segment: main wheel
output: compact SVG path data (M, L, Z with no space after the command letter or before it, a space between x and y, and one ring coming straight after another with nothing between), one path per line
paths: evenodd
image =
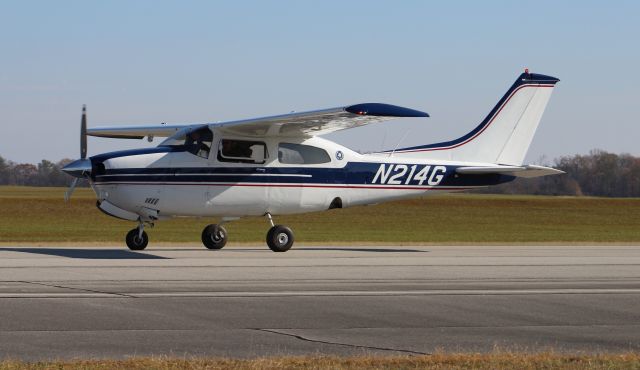
M143 231L141 238L139 235L139 230L136 228L129 231L126 236L126 244L130 250L144 250L148 243L148 237L147 233Z
M212 224L205 227L202 233L202 241L205 247L209 249L222 249L226 245L227 239L227 234L226 230L221 226L216 224Z
M267 234L266 240L267 244L272 251L277 252L285 252L291 248L294 242L294 238L293 233L291 229L283 225L276 225L271 228Z

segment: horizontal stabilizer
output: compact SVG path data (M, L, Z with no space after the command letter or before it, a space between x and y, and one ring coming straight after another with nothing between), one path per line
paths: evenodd
M566 173L563 171L549 167L534 165L517 166L499 165L494 166L461 167L459 167L455 170L458 174L471 174L475 175L488 174L498 174L518 177L529 178L561 174Z

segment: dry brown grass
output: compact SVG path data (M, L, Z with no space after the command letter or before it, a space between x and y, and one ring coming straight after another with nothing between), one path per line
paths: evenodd
M276 357L249 359L198 358L188 359L166 358L136 358L124 360L82 360L27 363L14 361L0 362L0 370L29 369L640 369L640 353L585 355L572 355L549 353L528 354L518 353L464 354L453 354L440 353L427 356L369 356L347 357L324 356Z

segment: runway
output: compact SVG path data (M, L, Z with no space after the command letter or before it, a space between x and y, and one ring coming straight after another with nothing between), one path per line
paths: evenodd
M265 247L228 247L218 252L199 248L152 248L134 253L121 247L26 247L0 246L0 357L30 360L61 358L117 358L152 355L253 357L258 356L317 354L428 354L437 351L491 351L495 348L524 351L552 350L575 352L589 351L616 352L640 349L640 246L553 246L297 247L286 253L273 253Z

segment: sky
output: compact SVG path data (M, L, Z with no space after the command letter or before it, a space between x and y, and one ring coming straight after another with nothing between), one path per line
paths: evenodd
M16 162L35 162L79 157L79 128L82 103L87 105L89 126L214 122L372 102L384 102L426 111L431 118L394 120L325 136L355 150L367 151L423 144L452 139L470 131L486 115L524 68L560 78L526 158L529 163L544 163L562 155L585 154L594 149L640 155L638 109L640 105L640 1L632 1L380 1L242 1L58 1L0 1L0 156ZM159 141L89 138L89 155L120 149L157 145Z

